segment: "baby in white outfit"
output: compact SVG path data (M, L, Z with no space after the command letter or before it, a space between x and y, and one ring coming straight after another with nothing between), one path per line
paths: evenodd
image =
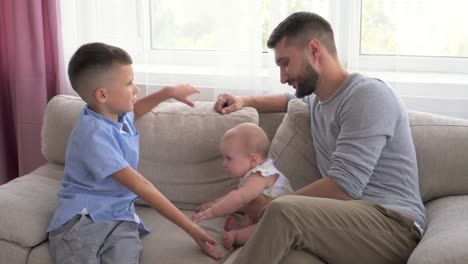
M257 224L257 219L252 219L246 215L242 221L238 223L231 214L246 206L257 198L262 195L272 198L289 193L293 191L288 180L282 173L277 170L272 161L268 159L269 141L265 132L257 125L250 123L242 123L226 132L222 138L220 144L220 150L224 158L223 165L231 177L240 180L238 188L219 198L214 201L206 203L200 206L192 218L196 222L217 217L228 215L224 227L226 231L223 236L223 241L225 249L231 249L234 245L244 245L254 232Z

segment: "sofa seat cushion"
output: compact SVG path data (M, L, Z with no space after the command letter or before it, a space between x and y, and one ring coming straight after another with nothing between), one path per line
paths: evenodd
M2 208L2 216L0 219L0 239L13 242L25 247L34 247L47 239L46 229L57 205L57 199L56 194L60 187L60 182L46 177L31 174L14 179L6 184L0 186L0 208Z
M143 220L145 224L152 232L142 237L143 245L143 252L140 260L142 264L159 263L169 264L192 263L218 263L217 261L207 256L191 237L180 228L166 219L149 207L145 206L137 206L137 213ZM224 249L222 245L222 239L224 218L221 217L205 221L199 225L208 232L217 242L219 250L227 257L229 252ZM193 211L182 211L186 216L190 217Z
M139 172L150 181L170 200L176 204L179 208L193 210L200 204L223 195L237 186L237 180L231 178L224 170L222 164L222 158L219 148L220 139L227 130L241 123L248 122L258 124L258 113L254 108L246 107L238 111L224 115L219 114L213 108L215 102L196 102L193 108L179 102L162 103L140 119L136 121L136 126L140 134L140 153Z
M31 248L27 247L23 247L16 243L7 241L0 239L0 263L4 264L11 263L27 263L29 252L30 254Z
M27 264L50 264L54 263L49 251L49 244L48 240L47 240L32 249L29 255L28 261Z
M468 194L461 196L454 196L437 199L426 204L427 228L423 237L419 244L414 251L411 256L408 263L413 264L429 264L450 263L457 264L468 263L468 252L467 248L468 242Z

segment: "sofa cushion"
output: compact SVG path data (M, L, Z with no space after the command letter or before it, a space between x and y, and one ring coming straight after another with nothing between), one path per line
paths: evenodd
M415 144L417 156L419 172L420 188L421 195L424 202L441 197L452 195L468 195L468 157L467 153L468 147L468 120L459 119L414 111L409 111L409 115L412 135Z
M51 256L49 250L49 243L50 242L46 241L33 248L30 253L27 264L50 264L54 263L54 261Z
M137 214L142 218L146 225L152 232L142 237L143 247L143 251L140 260L142 264L159 263L169 264L192 263L221 263L207 256L191 237L180 228L157 213L151 208L144 206L137 206ZM224 218L220 217L205 221L199 224L210 235L217 240L218 249L222 252L223 256L227 256L228 251L223 248L221 236L224 232L223 228ZM182 211L188 218L194 212L192 211Z
M65 159L65 155L68 139L79 115L81 109L85 104L81 98L75 96L59 95L52 98L49 102L45 112L41 134L42 140L41 146L44 157L51 163L64 164Z
M34 247L47 239L46 229L57 205L57 199L56 194L60 187L60 182L42 176L29 174L15 179L6 184L0 186L0 208L2 208L2 216L0 219L0 239L13 242L25 247Z
M237 182L229 177L222 168L222 159L218 149L219 140L225 131L243 122L252 122L258 124L258 114L255 109L248 107L227 115L221 115L213 110L214 102L196 102L194 109L180 102L165 102L160 104L146 115L136 121L136 127L140 134L140 151L139 172L148 179L165 195L180 208L187 209L193 209L201 203L214 199L237 186ZM46 111L42 133L42 150L44 155L49 162L57 164L64 164L66 148L69 136L84 103L79 97L60 95L54 97L49 103Z
M217 198L237 186L237 180L231 179L222 166L222 159L219 149L219 143L222 136L227 130L243 122L250 122L258 124L258 114L255 109L247 107L227 115L221 115L213 110L214 102L196 102L194 108L178 102L161 104L136 122L136 126L140 134L140 153L139 172L149 180L170 200L182 209L194 209L201 203Z
M16 243L7 241L0 239L0 263L27 263L29 253L31 250L31 248L22 247Z
M422 239L410 257L408 263L413 264L429 264L450 263L457 264L468 263L468 250L466 249L468 244L468 195L447 197L434 200L426 204L427 228Z
M313 144L310 126L310 114L307 104L298 99L289 101L288 110L272 141L269 154L280 171L289 179L294 190L296 190L312 182L321 178L320 173L316 164L316 159L315 150Z

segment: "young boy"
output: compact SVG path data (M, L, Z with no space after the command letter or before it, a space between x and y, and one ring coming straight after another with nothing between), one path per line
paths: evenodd
M273 198L290 193L293 191L288 180L274 165L272 161L268 159L269 141L265 132L257 125L250 123L243 123L225 132L221 140L220 150L224 158L223 166L232 178L240 179L239 188L214 201L203 204L191 218L197 222L208 219L228 215L224 227L227 232L223 236L223 241L225 249L231 249L234 245L244 245L254 232L256 227L257 220L245 215L243 221L239 223L229 214L233 213L246 206L257 198L262 195Z
M132 60L126 52L119 48L101 43L90 43L80 47L71 58L68 73L73 88L87 104L82 110L68 142L65 166L65 174L62 181L63 188L58 192L59 204L48 228L50 244L50 251L56 263L138 263L143 245L138 235L149 232L135 211L134 200L139 196L158 212L188 233L208 255L216 259L221 258L221 253L217 250L214 240L203 230L191 221L137 171L137 167L139 151L138 134L133 124L134 119L141 117L162 101L172 97L193 107L193 103L186 97L199 91L188 85L180 85L163 89L137 101L136 94L140 91L133 82Z

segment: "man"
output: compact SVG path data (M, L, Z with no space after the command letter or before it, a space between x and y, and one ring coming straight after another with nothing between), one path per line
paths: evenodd
M299 12L289 16L275 28L268 41L268 47L274 49L276 64L280 67L281 83L287 83L296 89L296 97L302 98L310 107L312 135L318 164L322 178L289 195L283 196L271 201L264 199L257 202L261 204L270 203L263 210L256 232L241 251L234 263L280 263L292 249L303 249L312 254L311 260L320 260L327 263L405 263L421 238L425 225L424 207L420 198L416 156L405 108L392 89L384 82L355 73L350 74L341 65L338 58L331 26L325 19L313 13ZM286 111L288 101L294 97L288 94L250 97L241 97L224 94L219 96L214 108L219 112L225 114L250 105L260 112Z

